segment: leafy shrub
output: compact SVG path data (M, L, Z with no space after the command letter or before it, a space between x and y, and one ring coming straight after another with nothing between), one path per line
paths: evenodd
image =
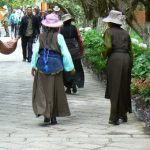
M130 36L133 38L137 39L139 42L143 42L143 41L139 35L133 30L130 31Z
M150 104L150 79L146 78L148 79L132 79L131 90L132 88L132 94L136 94L140 96L146 104Z
M137 44L132 44L132 49L134 56L134 58L136 58L141 55L144 54L142 53L146 51L146 50L142 48Z
M147 75L150 71L150 54L148 53L144 53L140 55L139 55L135 58L133 67L132 72L132 77L137 78L138 78L142 79L147 77Z
M91 31L84 32L83 35L84 40L85 52L85 59L97 70L99 71L97 72L104 72L106 68L106 60L102 57L101 53L104 49L104 44L102 36L103 35L98 32L99 31L93 30L89 30Z

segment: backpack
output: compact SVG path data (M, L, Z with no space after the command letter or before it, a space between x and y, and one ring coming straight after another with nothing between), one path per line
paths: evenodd
M62 57L60 53L53 50L52 50L45 48L42 50L41 50L39 54L40 54L40 57L38 58L36 66L37 66L38 70L39 70L45 74L55 74L61 72L59 71L63 71L63 62Z
M53 50L49 49L47 45L48 33L46 35L45 45L44 43L44 48L39 51L39 55L40 55L37 61L36 67L37 67L39 71L43 72L45 74L56 74L60 72L61 71L63 71L63 59L61 53Z
M11 25L13 25L18 24L16 22L16 18L14 14L11 18Z

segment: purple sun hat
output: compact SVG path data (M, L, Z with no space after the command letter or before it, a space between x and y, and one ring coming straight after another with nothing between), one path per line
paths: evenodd
M63 23L59 18L58 15L57 15L53 13L49 14L48 14L44 20L42 20L42 25L43 25L47 27L55 28L60 27L64 24Z

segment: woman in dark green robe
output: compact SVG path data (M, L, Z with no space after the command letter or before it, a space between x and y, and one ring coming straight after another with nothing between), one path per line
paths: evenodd
M122 14L122 13L118 11L112 10L107 18L103 19L103 21L108 23L109 28L105 30L104 37L104 41L106 49L103 53L103 57L107 58L107 83L105 97L106 98L110 99L111 105L109 121L110 124L119 125L119 119L122 119L123 122L127 122L127 112L131 113L132 112L131 105L131 96L130 91L131 75L132 61L131 42L130 37L128 33L128 32L121 28L123 15Z

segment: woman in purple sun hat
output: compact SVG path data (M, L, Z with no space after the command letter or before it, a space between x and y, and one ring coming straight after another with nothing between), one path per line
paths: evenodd
M52 14L47 15L45 19L43 20L42 21L43 31L44 32L39 35L39 39L36 44L36 48L37 47L34 51L31 64L32 64L32 70L31 72L34 77L33 88L33 95L32 99L33 107L34 112L37 117L42 116L40 115L44 116L44 123L49 124L53 125L58 123L57 122L56 117L60 117L69 116L70 112L65 92L64 88L63 79L63 71L64 70L69 71L74 75L75 71L71 56L69 52L63 37L59 32L59 28L63 25L63 22L59 20L58 15L52 13ZM44 50L45 46L49 51L58 53L62 56L63 68L64 69L57 72L53 73L46 74L40 70L37 66L40 55Z

